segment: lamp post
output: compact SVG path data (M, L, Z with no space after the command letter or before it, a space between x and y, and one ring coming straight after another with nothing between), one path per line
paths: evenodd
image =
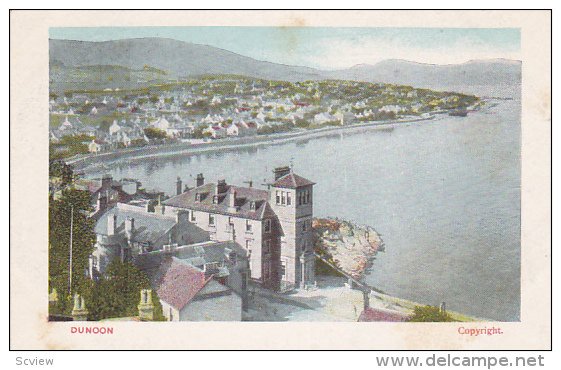
M69 288L68 286L69 292L70 297L72 292L72 290L71 292L72 286L72 273L73 267L72 269L73 259L73 205L71 205L71 210L70 231L70 235L69 256Z

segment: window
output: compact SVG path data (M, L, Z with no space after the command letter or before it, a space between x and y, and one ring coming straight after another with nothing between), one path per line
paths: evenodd
M286 275L286 262L287 261L283 260L282 259L280 267L280 272L282 278L283 276L283 279Z
M195 220L196 222L196 218L195 213L194 211L191 211L190 220L194 222Z
M277 190L276 193L276 204L279 205L280 203L280 191Z
M284 191L281 191L281 203L282 205L286 204L286 195Z
M307 231L307 221L303 221L302 226L302 231L305 232Z
M264 231L267 233L271 232L271 221L270 219L266 219L264 223Z
M250 204L250 210L255 210L256 208L256 203L255 201L251 201Z
M309 190L306 190L306 203L310 203L310 194Z
M251 220L246 220L246 232L251 232L252 230L252 225L250 221Z
M263 243L263 254L269 254L271 250L271 240L265 240Z
M247 239L245 244L246 246L246 250L250 251L251 249L251 240Z
M300 190L297 194L299 195L297 195L298 197L298 204L299 206L302 205L302 193Z
M195 201L199 201L197 202L201 201L201 195L200 193L196 193L195 196Z
M230 216L228 219L228 224L231 226L235 225L234 224L233 217Z
M288 192L286 194L286 203L287 205L291 205L291 194L292 193Z
M209 214L209 225L215 225L215 216L213 214Z

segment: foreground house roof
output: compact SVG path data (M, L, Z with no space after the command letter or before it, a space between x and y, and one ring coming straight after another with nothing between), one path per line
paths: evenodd
M161 267L163 273L158 285L157 292L159 298L173 307L178 310L182 310L212 278L206 279L203 271L189 264L174 257L163 263Z
M369 307L361 313L361 314L358 320L360 322L403 322L408 319L408 315L400 312L380 309Z

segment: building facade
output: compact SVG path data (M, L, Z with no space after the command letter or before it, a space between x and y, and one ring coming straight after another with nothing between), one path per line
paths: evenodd
M181 192L181 186L177 186L178 194L164 202L162 212L168 213L186 212L189 220L200 228L209 232L211 241L233 241L244 247L248 254L251 274L251 279L260 283L265 287L273 289L286 289L314 284L315 280L312 232L311 228L313 213L313 187L314 183L293 173L289 166L275 169L273 182L264 190L248 187L241 187L227 184L225 180L220 180L215 183L205 183L203 175L199 173L195 188Z

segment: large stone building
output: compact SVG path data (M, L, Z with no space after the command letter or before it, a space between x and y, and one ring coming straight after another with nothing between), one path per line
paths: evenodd
M178 178L177 195L165 201L161 210L165 214L187 212L188 220L200 228L209 232L211 240L222 241L234 241L243 247L248 252L252 280L260 282L264 287L283 290L315 284L312 230L313 206L313 182L293 173L289 166L274 169L274 181L268 185L268 190L230 185L224 180L220 180L215 183L205 183L203 175L198 174L195 188L184 191Z

